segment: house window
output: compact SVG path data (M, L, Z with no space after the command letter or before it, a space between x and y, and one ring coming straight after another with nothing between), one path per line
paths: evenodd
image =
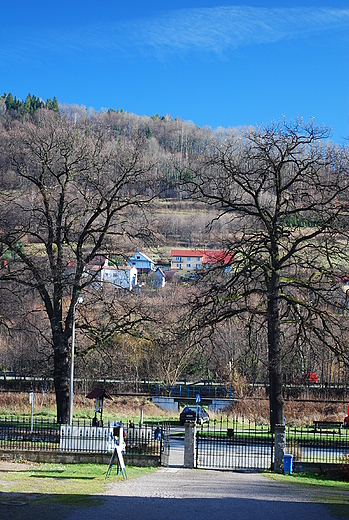
M190 255L188 258L187 256L187 261L190 261L191 259Z
M199 269L200 268L200 264L196 264L196 269Z
M202 257L197 257L197 261L200 262L201 258Z
M181 257L176 257L176 261L182 262L181 261Z
M177 263L177 268L181 269L181 264Z
M187 267L190 268L191 266L190 262L189 264L188 262Z
M140 256L135 257L138 259L140 259Z

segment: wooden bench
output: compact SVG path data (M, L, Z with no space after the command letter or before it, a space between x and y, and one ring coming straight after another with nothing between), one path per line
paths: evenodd
M343 427L343 423L339 421L326 421L323 420L319 421L314 421L314 432L325 430L338 430L339 435L341 432L341 428Z

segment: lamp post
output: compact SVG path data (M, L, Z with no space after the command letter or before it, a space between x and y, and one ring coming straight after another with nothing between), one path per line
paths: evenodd
M78 304L83 302L83 297L79 296L73 308L72 334L71 351L71 363L70 378L69 401L69 425L72 426L73 412L73 389L74 367L74 358L75 336L75 321L76 309Z

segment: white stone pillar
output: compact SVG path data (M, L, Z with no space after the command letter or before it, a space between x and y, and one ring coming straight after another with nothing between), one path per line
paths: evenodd
M285 441L285 425L275 425L275 429L274 452L274 471L277 473L283 473L284 469L284 463Z
M196 426L194 422L185 422L185 432L184 455L184 468L194 468L196 465Z

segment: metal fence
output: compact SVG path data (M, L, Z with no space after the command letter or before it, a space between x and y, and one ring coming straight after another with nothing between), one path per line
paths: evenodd
M128 463L132 465L135 460L139 460L139 457L158 457L161 465L168 465L168 461L170 445L169 444L170 428L169 424L155 424L152 423L139 425L135 424L128 425L124 431L125 453L127 456Z
M299 427L286 427L286 443L285 452L293 455L293 461L319 463L349 463L349 429L344 428L337 425L322 428L318 430L315 426Z
M0 448L5 449L16 449L50 451L60 449L60 425L53 421L50 421L44 418L34 418L32 423L30 418L18 417L0 417Z
M162 396L175 397L181 397L185 399L195 399L197 394L200 394L201 398L224 398L231 399L235 394L234 388L218 384L179 384L171 386L170 385L156 384L155 388L151 388L151 392L155 393L156 397Z
M215 421L212 426L203 426L197 432L196 466L199 468L214 468L236 470L261 470L270 469L273 465L274 450L273 449L274 440L269 425L257 424L255 421L247 420L243 417L239 418L237 416L230 420L217 422Z
M113 451L117 442L119 441L120 425L122 428L126 454L132 462L132 455L138 455L157 457L161 460L161 456L164 452L164 440L169 437L169 426L164 424L152 424L136 425L131 422L125 425L120 422L109 422L102 427L92 425L92 420L74 420L72 426L59 424L44 418L36 418L32 421L25 417L0 417L0 449L21 450L85 452L102 453Z

